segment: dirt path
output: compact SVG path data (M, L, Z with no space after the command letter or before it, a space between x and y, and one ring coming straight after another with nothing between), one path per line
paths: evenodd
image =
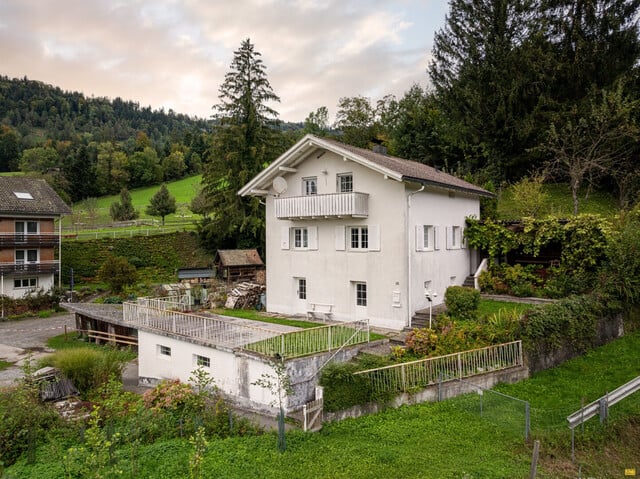
M46 348L46 339L64 333L66 327L68 331L73 331L75 327L74 314L62 314L47 318L35 318L12 321L0 321L0 359L13 364L14 365L0 371L0 387L10 385L18 378L22 376L22 366L24 359L30 355L34 360L51 351Z

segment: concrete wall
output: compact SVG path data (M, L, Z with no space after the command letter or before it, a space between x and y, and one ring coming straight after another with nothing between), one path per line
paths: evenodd
M463 381L453 380L444 382L439 385L433 385L415 393L401 393L392 400L390 404L369 403L362 405L357 405L341 411L324 413L324 421L337 421L349 418L353 418L376 413L388 407L397 407L425 402L433 402L451 398L460 395L479 391L476 386L486 389L490 388L499 383L514 383L527 378L529 374L527 368L521 367L489 373L468 378Z

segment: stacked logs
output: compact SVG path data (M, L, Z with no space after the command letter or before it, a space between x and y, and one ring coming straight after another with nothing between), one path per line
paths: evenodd
M256 283L244 282L237 285L228 293L225 307L231 309L243 309L254 308L260 305L261 301L261 296L266 290L265 286Z

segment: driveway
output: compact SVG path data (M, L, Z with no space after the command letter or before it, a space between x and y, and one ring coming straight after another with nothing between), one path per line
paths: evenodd
M0 321L0 359L14 364L0 372L0 387L11 385L16 379L22 376L22 365L25 358L31 354L32 358L36 359L51 351L46 348L46 339L64 333L66 325L67 331L75 331L75 320L73 314L62 314L47 318L37 318L12 321Z

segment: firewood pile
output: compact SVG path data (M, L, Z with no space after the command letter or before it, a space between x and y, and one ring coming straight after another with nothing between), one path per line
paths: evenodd
M237 285L228 293L225 307L231 309L240 309L255 308L260 302L260 298L266 289L264 285L248 282L244 282Z

